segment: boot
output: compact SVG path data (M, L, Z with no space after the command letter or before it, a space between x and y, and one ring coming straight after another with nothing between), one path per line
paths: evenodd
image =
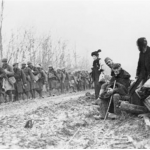
M104 119L106 114L107 110L109 104L107 100L104 100L100 99L100 106L99 104L100 107L98 109L100 113L98 116L94 116L95 119Z
M120 111L118 104L119 106L120 95L118 94L114 94L113 96L114 110L114 114L119 115L121 115L121 109Z

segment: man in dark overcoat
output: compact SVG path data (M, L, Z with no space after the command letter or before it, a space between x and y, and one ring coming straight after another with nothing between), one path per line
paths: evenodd
M101 73L101 67L99 55L99 52L101 52L101 50L97 50L99 51L92 52L91 55L92 56L94 61L93 61L92 76L94 83L95 94L95 98L96 100L99 96L100 88L101 88L101 84L99 82L99 77Z
M22 67L21 68L25 75L26 79L26 84L27 84L24 88L24 92L27 97L27 99L30 99L31 89L32 91L31 87L31 83L34 82L35 78L34 80L34 76L30 68L26 66L26 63L22 63Z
M36 67L31 64L33 63L29 62L27 64L28 66L31 70L33 74L35 79L33 80L31 80L30 84L31 82L31 92L32 98L33 100L36 96L35 97L35 92L38 86L36 82L36 80L37 80L35 76L37 76L39 72L38 71Z
M18 63L14 63L13 66L14 74L14 78L15 76L16 81L14 85L15 90L15 94L14 99L15 101L23 99L24 87L28 86L27 85L25 73L23 72L24 71L18 68Z
M45 98L43 96L43 85L46 84L46 75L44 71L43 69L42 71L42 67L39 65L37 65L37 68L40 75L39 74L39 79L37 80L37 84L38 88L37 86L36 90L39 94L40 99L41 98Z
M137 79L135 83L130 88L129 93L131 98L130 99L130 103L132 104L139 105L143 105L143 103L138 95L136 91L141 88L144 83L150 78L150 48L147 44L147 42L146 38L142 37L137 40L137 46L139 51L140 51L138 63L137 67L136 78Z
M128 88L130 85L130 74L123 69L122 69L120 64L116 63L114 63L112 67L112 71L113 71L112 77L109 83L107 84L105 84L105 89L101 95L100 100L100 115L98 116L96 116L96 118L103 119L105 117L107 109L109 104L110 98L112 95L112 102L110 106L109 112L112 113L114 113L116 115L120 115L121 111L120 110L117 106L119 101L121 98L121 96L124 96L128 94ZM115 88L114 86L115 83Z
M8 78L14 77L14 72L12 66L9 65L6 58L3 58L2 61L3 65L2 63L2 68L3 68L7 76L8 81L10 79ZM9 101L13 101L12 92L13 89L14 91L14 85L12 85L12 89L6 91L6 93L9 97Z
M48 77L47 75L48 79L49 91L49 96L53 95L52 94L52 90L56 88L57 80L59 80L59 79L56 72L52 66L49 66L48 73Z
M0 68L0 103L6 102L5 101L5 92L3 88L3 79L6 78L7 78L7 76L3 68L1 66Z

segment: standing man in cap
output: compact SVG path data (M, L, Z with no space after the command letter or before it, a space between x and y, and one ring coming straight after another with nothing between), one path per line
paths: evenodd
M69 87L71 91L69 92L76 92L77 88L76 84L76 80L74 74L71 72L68 73L69 81Z
M3 58L2 61L2 67L4 70L7 76L8 80L10 80L8 79L14 76L14 72L12 67L7 63L7 59L5 58ZM7 91L6 92L6 93L9 97L9 101L13 101L12 94L13 86L12 84L12 89L11 89Z
M99 83L99 77L101 73L102 70L101 69L100 59L99 56L99 52L101 52L100 48L98 51L95 51L91 53L91 57L92 56L94 61L93 61L92 76L94 82L95 94L95 98L96 100L99 96L99 94L101 86Z
M106 57L104 61L105 61L105 62L109 68L113 68L112 67L114 63L112 59L108 57Z
M5 102L5 91L3 91L3 79L6 78L7 78L7 76L3 68L1 66L0 68L0 104L4 102Z
M129 93L131 98L130 103L137 105L143 105L143 103L138 95L136 91L140 90L144 83L149 79L150 79L150 47L148 46L146 38L142 37L138 39L136 43L139 51L140 51L138 63L137 67L136 78L137 79L135 83L134 83L130 89Z
M56 88L57 79L58 81L59 79L56 72L53 68L52 66L49 66L48 74L48 78L49 90L49 96L53 95L52 94L52 92L51 94L52 90Z
M59 87L61 91L61 94L65 92L64 91L65 86L64 88L65 77L63 72L62 69L57 69L57 73L56 71L57 75L58 79L59 78L58 82L59 82L60 87Z
M43 95L43 85L46 84L46 76L43 70L42 71L42 67L39 65L37 65L37 68L40 75L39 74L39 79L37 81L37 86L38 86L36 90L39 94L40 98L44 98Z
M105 61L106 65L111 69L111 76L115 75L114 74L112 70L112 67L114 63L112 59L108 57L106 57L104 61ZM101 92L102 94L104 90L108 83L104 83L101 87L99 96L100 95L101 97ZM108 80L107 82L109 82Z
M64 89L67 91L69 91L69 77L67 72L65 68L62 69L62 70L64 77Z
M23 88L27 86L26 77L23 71L24 70L19 69L18 67L18 63L14 63L13 66L14 74L14 78L15 76L16 81L14 85L15 89L15 95L14 99L15 101L23 99L23 95L24 91L23 89L25 89Z
M128 94L128 88L130 85L130 74L121 68L121 65L119 63L115 63L112 65L112 69L113 75L110 81L105 87L105 89L101 95L100 100L100 107L99 112L100 110L100 114L99 116L95 116L96 119L104 119L105 116L109 105L109 102L112 95L112 99L113 99L111 104L109 110L110 113L114 113L116 116L117 117L121 114L121 110L118 107L118 103L121 98L121 96L124 96Z
M26 63L22 63L22 67L21 68L25 75L26 79L26 84L28 85L24 86L24 92L27 97L27 99L30 99L31 89L31 83L34 82L35 78L34 80L34 76L30 68L28 67L26 67Z
M35 91L36 91L37 85L36 81L38 78L35 78L38 77L37 75L38 75L39 72L38 71L37 68L35 66L33 66L31 62L29 62L27 63L28 67L30 68L34 76L34 81L32 79L30 83L31 83L31 94L33 99L35 98L36 96L35 96ZM35 76L36 76L36 77Z

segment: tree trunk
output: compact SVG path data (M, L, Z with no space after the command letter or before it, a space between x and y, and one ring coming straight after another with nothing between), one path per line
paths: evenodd
M3 56L2 52L3 54L3 50L2 39L2 30L3 16L3 8L4 10L3 0L2 0L1 5L1 9L0 22L0 58L1 60Z
M149 112L148 111L148 109L144 106L140 106L128 103L129 102L121 101L120 104L119 108L124 111L135 114L140 114Z
M1 60L3 56L2 55L3 50L2 39L2 28L0 26L0 58Z

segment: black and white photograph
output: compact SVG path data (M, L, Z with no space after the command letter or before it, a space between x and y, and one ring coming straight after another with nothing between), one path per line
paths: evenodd
M0 149L150 149L150 0L0 0Z

